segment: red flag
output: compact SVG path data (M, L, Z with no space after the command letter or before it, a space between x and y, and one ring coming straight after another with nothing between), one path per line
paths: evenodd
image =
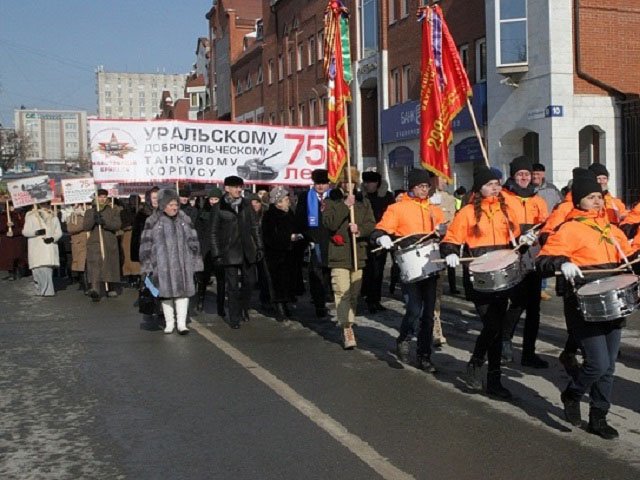
M424 168L452 182L452 176L449 158L449 146L453 138L451 123L454 118L466 105L467 97L473 93L466 73L463 67L455 44L449 32L440 7L436 6L423 8L419 12L422 18L422 54L421 77L420 122L420 152L421 162Z
M345 68L343 55L349 55L348 28L347 18L348 12L340 0L330 0L325 12L324 26L325 40L325 72L328 82L327 131L328 173L330 181L336 182L340 176L343 168L349 161L348 132L346 102L351 100L349 86L345 78ZM346 77L350 78L350 72Z

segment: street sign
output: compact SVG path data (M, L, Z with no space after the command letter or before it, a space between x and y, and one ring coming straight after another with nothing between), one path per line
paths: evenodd
M563 106L561 105L550 105L546 107L545 112L545 117L549 118L550 117L563 117L564 112L563 111Z

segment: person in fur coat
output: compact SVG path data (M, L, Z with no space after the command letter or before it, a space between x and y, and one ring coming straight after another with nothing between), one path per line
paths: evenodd
M147 220L142 234L139 254L142 275L151 276L153 282L158 289L166 324L164 333L171 334L177 324L178 333L182 335L189 333L186 323L190 297L196 294L195 273L204 270L197 233L188 215L180 209L178 195L173 189L163 189L158 192L158 208Z
M62 231L60 222L56 215L50 210L48 204L43 204L40 208L36 207L26 214L25 221L22 233L28 240L28 257L29 267L32 271L37 296L55 296L53 281L53 268L60 265L59 251L57 243L62 236Z

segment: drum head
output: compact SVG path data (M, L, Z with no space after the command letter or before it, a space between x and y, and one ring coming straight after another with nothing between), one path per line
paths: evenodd
M638 282L638 278L636 275L628 274L623 274L604 278L587 283L578 289L578 295L596 295L614 290L622 289L628 287L634 283Z
M506 249L502 250L496 250L485 254L471 262L469 269L474 272L490 272L503 269L518 261L518 254L511 250Z

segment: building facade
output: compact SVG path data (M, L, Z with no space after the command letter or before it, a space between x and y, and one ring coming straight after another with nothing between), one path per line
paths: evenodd
M88 156L87 113L82 111L40 110L19 109L14 112L14 125L16 130L29 145L25 152L25 161L27 165L35 168L47 170L66 170L68 166L82 162Z
M183 98L187 78L187 74L158 74L114 72L106 72L100 67L96 72L96 90L98 101L98 117L105 119L154 119L159 112L162 92L168 90L174 99Z

